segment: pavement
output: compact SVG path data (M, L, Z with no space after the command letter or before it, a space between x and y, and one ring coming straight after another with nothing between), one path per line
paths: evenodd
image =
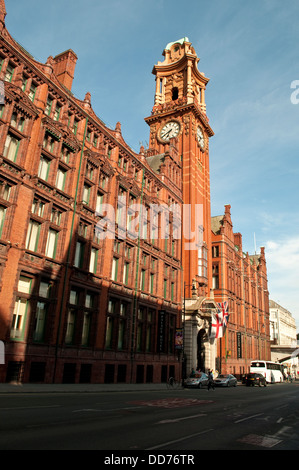
M25 393L90 393L113 392L148 391L152 391L167 390L166 383L151 384L153 383L145 384L34 384L4 383L0 383L0 394ZM181 387L176 390L184 390Z

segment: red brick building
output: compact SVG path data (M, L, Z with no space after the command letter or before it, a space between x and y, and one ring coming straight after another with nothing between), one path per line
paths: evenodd
M71 92L77 57L71 49L48 59L45 64L38 62L11 37L5 26L5 3L1 0L0 8L0 79L4 84L5 99L0 109L0 340L5 343L5 365L0 367L0 381L20 380L24 382L161 382L170 376L181 377L183 356L188 370L199 357L198 350L206 349L201 367L215 367L217 356L217 341L210 341L211 314L216 308L213 290L215 260L211 244L220 243L213 229L210 208L209 139L213 134L206 115L205 90L208 80L197 68L198 58L188 38L168 44L163 53L165 60L154 67L153 72L156 77L155 103L150 116L146 118L150 131L150 146L136 154L123 140L120 123L110 130L93 111L90 92L80 101ZM185 335L182 350L175 340L182 326L182 311ZM231 294L227 289L214 291L219 298ZM231 246L229 236L224 244ZM266 267L262 270L266 281Z
M214 296L217 303L228 301L229 320L223 336L218 343L216 367L224 373L231 373L239 377L249 371L250 361L256 358L263 358L267 360L271 360L270 346L269 341L270 337L269 320L269 295L267 281L267 274L264 247L259 254L250 255L243 252L241 233L234 233L231 219L230 206L226 205L224 215L212 218L212 258L213 282Z

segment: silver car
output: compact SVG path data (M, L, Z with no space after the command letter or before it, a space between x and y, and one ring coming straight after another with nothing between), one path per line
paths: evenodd
M200 387L204 386L208 384L208 376L204 373L199 373L195 375L193 375L191 376L186 379L184 383L185 387L202 388Z
M237 385L237 381L236 377L230 374L220 374L214 381L214 385L217 386L225 386L223 387L235 386Z

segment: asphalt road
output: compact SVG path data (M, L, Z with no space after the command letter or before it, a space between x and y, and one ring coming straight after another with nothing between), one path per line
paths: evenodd
M156 452L174 451L192 455L192 451L209 450L299 450L299 383L285 383L261 387L248 388L240 385L234 388L217 388L213 391L183 389L166 391L102 393L0 394L0 450L103 450L109 459L117 451L133 452L140 450Z

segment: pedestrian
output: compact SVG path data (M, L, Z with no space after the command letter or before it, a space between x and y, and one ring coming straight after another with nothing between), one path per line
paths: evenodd
M211 370L209 370L208 375L208 389L209 391L211 387L214 391L215 390L214 385L214 379L213 374Z

